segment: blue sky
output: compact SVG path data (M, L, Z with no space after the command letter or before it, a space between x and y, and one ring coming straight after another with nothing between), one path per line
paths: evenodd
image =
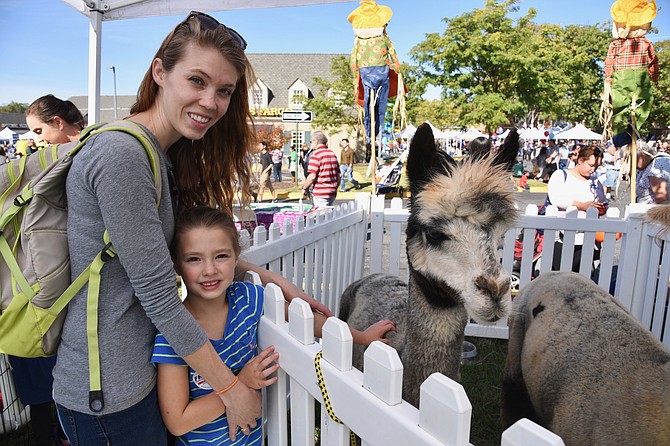
M88 19L59 0L0 0L0 46L3 50L0 68L0 105L14 101L28 103L42 95L52 93L62 98L87 94L88 76ZM248 53L350 53L354 35L346 18L359 2L340 3L296 7L214 12L213 16L241 33L249 43ZM116 67L118 95L135 94L140 81L162 39L183 18L182 16L144 18L103 22L101 94L113 95L113 71L103 68L112 65ZM378 0L393 9L393 16L388 31L402 61L412 62L407 54L413 46L424 40L425 34L445 31L442 19L458 16L470 9L483 7L485 0ZM612 0L521 0L520 14L532 7L538 9L536 23L579 24L590 25L607 21ZM656 0L660 10L654 23L660 33L649 36L652 41L670 39L670 0Z

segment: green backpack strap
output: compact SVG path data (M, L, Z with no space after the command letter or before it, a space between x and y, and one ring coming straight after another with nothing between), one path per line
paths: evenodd
M104 408L104 397L101 384L101 374L98 329L98 314L101 271L107 261L115 257L116 253L109 238L109 233L105 230L103 236L105 246L98 254L90 265L80 275L75 282L79 282L79 279L85 276L81 283L88 281L87 302L87 333L89 376L89 408L96 413ZM158 193L157 206L159 205L162 191L161 183L160 160L157 150L150 138L140 126L132 121L124 120L114 122L92 130L90 136L105 131L119 131L131 134L141 143L148 157ZM70 299L74 296L81 286L79 286ZM74 149L78 150L82 147L78 146ZM76 154L73 148L72 156Z

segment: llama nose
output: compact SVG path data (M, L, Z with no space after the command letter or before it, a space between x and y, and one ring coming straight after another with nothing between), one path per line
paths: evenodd
M509 293L511 282L510 276L506 276L497 280L480 275L475 280L475 285L478 290L489 295L494 300L499 301Z

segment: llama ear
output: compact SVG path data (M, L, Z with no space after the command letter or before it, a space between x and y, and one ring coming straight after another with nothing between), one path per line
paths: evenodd
M502 165L506 170L511 171L516 161L519 150L519 135L516 128L512 128L501 147L495 154L494 163L496 165Z
M417 192L422 189L424 184L429 181L436 173L449 174L451 171L451 167L455 162L450 156L436 147L435 141L432 129L428 123L424 123L418 127L411 142L407 163L406 170L409 180L411 193Z

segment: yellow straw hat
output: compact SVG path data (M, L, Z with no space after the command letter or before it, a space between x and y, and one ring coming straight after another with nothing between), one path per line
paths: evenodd
M386 6L378 5L374 0L365 0L360 2L360 6L350 13L347 19L351 22L354 28L375 28L382 27L388 23L392 16L392 9Z
M614 21L614 22L623 24L627 27L641 26L647 23L651 23L656 16L657 12L656 4L655 0L616 0L611 8L611 15Z

